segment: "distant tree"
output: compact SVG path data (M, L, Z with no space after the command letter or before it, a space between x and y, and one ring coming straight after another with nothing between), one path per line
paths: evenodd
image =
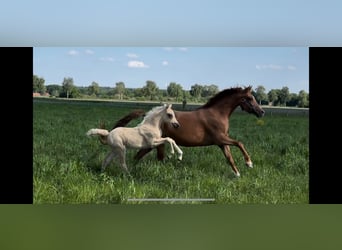
M294 107L298 106L298 95L295 93L290 93L289 96L289 98L286 103L286 106Z
M211 97L215 95L215 94L219 92L219 89L217 85L212 84L210 85L204 85L202 90L201 95L203 97Z
M203 90L203 86L198 84L194 84L196 85L192 85L190 91L190 95L196 98L202 97L201 96Z
M62 87L61 85L53 84L51 85L47 85L46 87L47 91L51 96L55 96L55 97L59 96L62 91Z
M279 91L275 89L271 89L268 93L267 95L268 97L269 102L271 102L274 107L275 105L278 100L278 93Z
M37 92L43 95L44 93L45 95L46 89L46 88L44 84L45 82L44 78L41 78L35 75L33 75L33 92Z
M140 98L144 96L144 93L143 88L135 88L133 92L134 93L134 97L136 98Z
M73 91L76 95L77 90L74 85L73 80L73 78L69 77L68 78L64 78L63 82L62 83L62 91L61 96L63 97L67 97L68 99L70 95L71 96Z
M286 106L286 102L289 100L290 96L289 88L287 87L283 87L280 91L278 96L279 98L280 103Z
M117 82L115 88L115 93L119 95L119 99L122 100L125 92L125 86L124 82Z
M167 94L171 97L176 97L176 101L178 101L178 99L182 94L183 93L183 89L181 85L174 82L172 82L168 85L167 90Z
M255 95L257 96L255 96L260 105L261 105L262 100L263 101L267 101L268 99L268 97L265 91L267 90L262 85L258 85L255 90Z
M89 87L88 88L88 93L89 95L93 95L97 96L98 95L100 90L99 85L99 84L94 81L93 81Z
M298 107L308 107L309 105L309 97L308 93L307 93L303 90L301 90L298 95Z
M146 85L142 88L144 95L144 96L149 97L150 100L156 99L156 94L157 94L159 89L154 81L152 81L148 80L147 82L146 80Z

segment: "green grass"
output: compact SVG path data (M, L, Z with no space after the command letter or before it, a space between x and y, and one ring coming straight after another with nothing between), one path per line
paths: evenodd
M34 100L33 107L33 160L34 182L34 204L59 203L69 204L100 203L126 204L147 203L142 201L130 202L129 198L214 198L216 204L271 204L308 203L309 147L309 116L266 114L261 120L250 114L235 111L232 115L230 122L230 136L243 142L252 159L254 168L250 169L245 166L242 154L237 147L231 147L233 156L241 174L240 178L235 177L222 152L217 146L201 147L181 147L184 153L183 161L178 162L175 156L160 162L156 158L156 151L151 152L138 162L132 160L137 150L128 150L126 160L131 172L130 176L123 173L119 166L113 161L103 174L100 170L102 162L110 147L101 144L96 137L90 139L84 134L91 128L98 127L101 121L105 122L107 128L111 128L113 123L134 109L134 104L124 105L116 103L92 102L81 101L73 102L53 100ZM142 120L131 121L130 126L134 126ZM192 201L196 204L201 202ZM170 203L181 203L175 201Z

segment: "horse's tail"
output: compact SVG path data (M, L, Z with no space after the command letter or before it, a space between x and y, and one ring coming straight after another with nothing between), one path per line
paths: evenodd
M139 118L145 115L145 111L141 109L137 109L135 110L134 110L130 113L124 117L122 118L114 124L112 129L114 129L118 127L125 127L131 120Z
M88 130L89 131L85 134L88 136L97 135L101 136L99 137L102 144L107 144L107 136L109 135L109 131L105 129L100 129L95 128Z

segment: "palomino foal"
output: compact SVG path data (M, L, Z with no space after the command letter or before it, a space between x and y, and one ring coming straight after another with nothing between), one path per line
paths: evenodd
M118 127L110 131L103 129L95 128L91 129L86 133L88 136L95 135L101 136L101 142L107 144L111 147L111 150L106 157L102 165L102 171L104 171L106 167L110 162L114 156L118 157L121 168L127 172L129 172L127 167L125 158L126 152L126 148L138 149L149 148L154 148L167 142L171 145L171 154L174 154L174 147L178 154L178 159L182 160L183 153L174 140L169 137L162 137L161 124L170 124L173 128L177 129L180 125L176 118L173 110L172 109L172 104L164 105L155 107L147 113L142 122L137 126L132 128L126 127Z

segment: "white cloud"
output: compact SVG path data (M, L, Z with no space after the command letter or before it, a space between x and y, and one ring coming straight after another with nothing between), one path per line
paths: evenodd
M79 52L76 50L70 50L68 53L68 55L73 56L79 55Z
M110 57L101 57L100 60L106 62L114 62L114 58Z
M133 53L129 53L128 52L127 57L132 58L138 58L138 55Z
M94 53L94 51L93 51L89 49L88 49L84 51L86 52L85 53L89 55L95 54Z
M261 70L268 69L275 70L279 70L283 69L283 67L279 65L269 64L267 65L256 65L256 69Z
M139 61L129 61L128 63L128 67L133 68L148 68L149 66L144 63L145 62Z
M163 49L167 51L174 51L175 49L180 51L184 52L188 51L188 48L184 47L174 47L176 48L172 47L164 47Z
M168 61L163 61L162 64L163 66L167 66L169 64Z
M287 69L288 67L288 70L296 70L296 67L292 65L288 65Z

